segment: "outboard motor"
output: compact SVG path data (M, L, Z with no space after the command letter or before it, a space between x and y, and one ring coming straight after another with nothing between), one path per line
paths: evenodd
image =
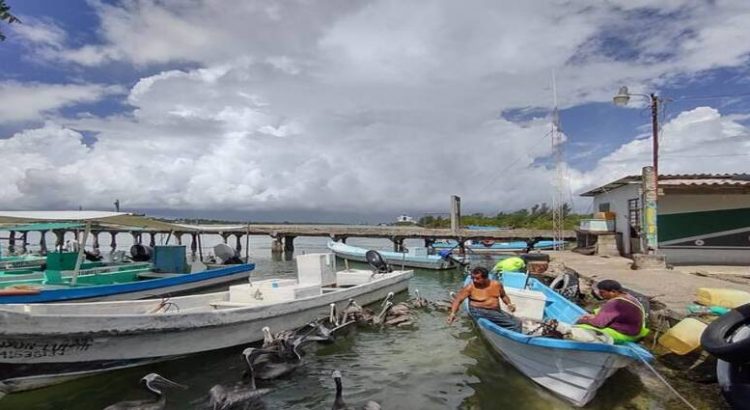
M374 250L368 250L365 255L367 261L370 266L373 270L373 273L383 274L385 273L389 273L393 271L389 264L388 264L380 253Z
M222 264L226 265L233 264L240 264L244 262L238 257L236 250L230 246L223 243L214 246L214 253L217 257L221 259Z
M153 254L153 250L150 246L139 244L135 244L130 247L131 260L138 262L145 262L151 260Z

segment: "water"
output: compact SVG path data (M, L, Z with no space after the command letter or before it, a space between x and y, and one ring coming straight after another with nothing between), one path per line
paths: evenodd
M414 328L381 330L358 328L332 345L309 346L303 367L288 378L261 385L274 390L264 398L268 409L331 409L335 391L331 373L338 368L343 374L344 398L354 409L370 400L376 400L386 409L566 409L571 407L528 380L491 350L466 318L451 326L445 325L446 314L441 312L417 312ZM25 393L8 396L0 400L0 409L100 409L118 401L149 398L137 381L146 373L155 372L190 387L187 391L167 390L168 409L195 408L214 384L238 382L243 369L240 353L243 346L167 362L95 376ZM685 407L670 397L664 388L645 379L648 386L630 371L619 371L601 388L597 397L587 408L594 409L676 409ZM449 291L460 288L464 276L458 271L418 271L410 283L410 294L417 288L423 296L432 299L446 299ZM285 258L271 258L269 238L252 237L250 255L258 266L252 276L292 276L295 271L294 261ZM325 238L296 238L296 252L321 252L325 250ZM383 249L393 246L386 240L360 239L353 238L348 241L351 245ZM206 251L217 239L205 238ZM715 408L719 404L712 402L698 408ZM422 241L411 241L406 246L420 246ZM491 266L492 260L485 259L478 262ZM701 400L702 395L696 394L695 400Z

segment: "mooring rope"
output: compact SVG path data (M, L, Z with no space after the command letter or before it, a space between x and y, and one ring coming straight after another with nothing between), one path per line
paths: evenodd
M698 409L694 406L671 385L661 374L644 359L636 349L631 347L631 349L635 354L648 369L652 371L652 373L670 389L672 393L678 397L683 403L693 410L697 410Z

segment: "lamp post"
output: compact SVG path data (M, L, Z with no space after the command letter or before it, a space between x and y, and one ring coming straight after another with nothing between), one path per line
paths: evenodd
M652 118L652 150L653 162L652 169L645 167L642 174L643 197L642 200L642 225L643 223L642 238L645 243L645 251L655 253L658 249L657 222L658 175L658 153L659 149L658 138L658 112L661 101L659 97L654 93L646 94L640 94L630 93L627 87L623 86L613 98L614 105L625 106L629 101L631 96L636 96L648 99L650 103Z

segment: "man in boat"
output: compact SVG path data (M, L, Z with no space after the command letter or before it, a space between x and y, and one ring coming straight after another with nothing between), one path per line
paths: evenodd
M485 318L502 327L521 332L521 321L512 315L501 310L500 307L500 300L503 301L511 312L515 312L515 306L505 292L503 286L497 281L489 279L489 273L487 269L483 267L475 267L471 272L472 283L461 289L457 294L452 303L451 312L448 318L449 325L454 322L456 318L456 313L464 300L469 297L469 313L476 318Z
M578 319L578 326L583 328L600 332L611 336L615 343L634 342L646 336L649 331L645 324L645 309L638 299L624 291L620 283L614 280L603 280L596 285L599 293L607 302L594 314L587 314Z

